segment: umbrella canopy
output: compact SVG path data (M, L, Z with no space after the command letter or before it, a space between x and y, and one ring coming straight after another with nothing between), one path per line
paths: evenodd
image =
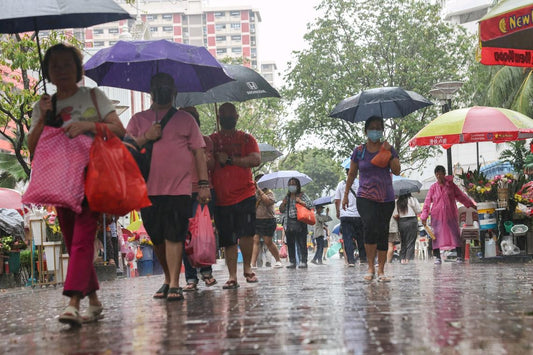
M381 88L375 88L363 91L359 94L343 100L337 104L333 111L330 113L330 117L340 118L349 122L362 122L373 116L388 118L403 117L419 109L433 104L433 103L414 91L407 91L399 87L383 87Z
M533 0L507 0L501 2L492 8L479 22L479 34L481 51L479 60L482 64L489 65L501 65L531 67L533 66Z
M497 143L525 139L533 137L533 119L530 118L518 112L502 108L484 107L474 107L450 111L439 116L419 131L409 142L411 147L429 145L443 145L447 146L459 143L490 141Z
M18 0L3 0L0 15L0 33L17 33L52 29L75 28L85 28L98 24L126 19L130 19L131 15L112 0L26 0L22 1Z
M286 170L267 174L264 175L257 183L260 188L267 188L271 189L282 188L288 188L288 181L292 178L297 178L302 186L312 181L310 177L305 174L292 170Z
M173 77L178 92L200 92L233 80L224 71L220 64L209 52L206 48L182 44L165 40L152 40L148 41L119 41L111 47L100 50L84 64L85 75L94 80L98 85L115 87L150 93L150 78L157 73L167 73Z
M402 179L393 180L393 187L395 195L398 196L403 195L409 193L420 192L421 186L422 188L422 184L419 180L404 179L406 178Z
M275 89L258 73L252 69L241 65L237 65L221 64L228 75L235 80L222 85L217 86L203 93L179 92L176 98L176 105L181 107L192 106L209 103L244 101L268 97L280 97L279 92Z
M317 199L313 201L313 203L315 206L331 204L333 201L333 197L335 196L326 196Z
M269 144L265 143L260 143L258 144L261 155L261 162L264 163L272 161L283 155L282 153Z
M12 189L6 188L0 188L0 208L11 209L21 209L22 207L22 198L21 194L17 191Z
M339 235L340 235L340 228L341 224L340 223L336 225L335 225L331 231L331 233L333 233Z

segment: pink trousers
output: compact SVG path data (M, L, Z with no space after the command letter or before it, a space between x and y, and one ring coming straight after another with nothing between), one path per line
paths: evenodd
M69 256L69 260L68 269L64 286L63 294L70 297L77 294L82 296L82 298L99 289L99 285L93 261L94 257L94 244L99 214L90 210L87 204L84 203L81 214L77 214L66 208L56 208L62 233Z

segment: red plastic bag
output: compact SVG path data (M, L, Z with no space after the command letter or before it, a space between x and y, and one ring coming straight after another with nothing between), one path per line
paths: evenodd
M283 244L280 249L279 252L279 254L280 258L284 258L284 259L288 257L287 251L287 247L286 244Z
M32 163L32 169L30 183L22 198L23 204L33 204L50 205L67 208L77 213L81 213L84 196L84 189L85 169L89 161L89 153L93 139L85 135L80 135L74 138L69 138L64 132L62 128L56 128L45 126L38 141Z
M301 204L297 203L296 202L297 216L297 220L306 224L310 225L314 225L316 222L315 213L314 209L309 209L305 206Z
M210 215L208 207L199 205L194 217L189 219L189 231L187 239L185 243L185 251L187 254L190 264L194 267L202 267L212 265L216 263L216 242Z
M133 210L151 205L147 192L146 184L135 161L123 143L109 130L105 124L96 124L97 132L90 151L90 157L85 184L85 191L90 209L94 211L122 216Z

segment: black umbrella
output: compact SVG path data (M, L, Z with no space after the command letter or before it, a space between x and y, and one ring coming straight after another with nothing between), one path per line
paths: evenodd
M337 104L333 111L330 113L330 117L336 117L351 122L359 122L364 121L373 116L385 118L403 117L419 109L434 104L416 92L405 90L399 87L383 87L381 88L375 88L363 91L359 94L343 100Z
M37 35L37 42L39 57L42 62L38 33L41 30L73 28L83 28L92 26L97 24L131 18L130 14L123 9L112 0L2 0L2 10L0 13L0 33L18 33L31 31L35 31Z
M236 80L215 87L205 92L192 93L194 92L187 93L183 92L178 94L176 98L176 105L180 107L192 106L209 103L225 102L227 101L234 102L236 101L241 102L249 100L270 97L280 97L279 92L275 89L259 74L255 71L247 67L240 65L221 64L229 76Z

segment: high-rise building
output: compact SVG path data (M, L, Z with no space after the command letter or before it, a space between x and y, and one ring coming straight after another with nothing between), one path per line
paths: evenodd
M478 21L486 14L494 2L493 0L442 0L444 19L454 24L462 25L464 27L471 33L476 33Z

